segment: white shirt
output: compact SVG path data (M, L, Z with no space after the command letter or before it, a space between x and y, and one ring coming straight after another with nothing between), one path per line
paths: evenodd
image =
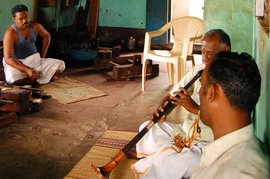
M269 179L269 159L267 155L267 151L263 151L261 147L262 143L254 136L253 131L252 124L233 132L226 135L218 139L206 146L202 150L202 155L201 160L199 165L193 172L191 179L215 179L213 178L222 179L245 179L249 178L262 179Z

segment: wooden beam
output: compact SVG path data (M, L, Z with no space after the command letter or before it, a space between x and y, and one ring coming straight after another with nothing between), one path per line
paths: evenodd
M90 0L89 10L88 17L88 32L90 33L90 37L93 39L97 38L96 37L97 28L98 24L99 5L99 0Z

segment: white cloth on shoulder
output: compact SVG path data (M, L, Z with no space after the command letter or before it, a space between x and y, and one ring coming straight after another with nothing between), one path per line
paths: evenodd
M60 72L64 71L65 67L65 63L61 60L50 58L41 58L39 53L36 53L24 59L16 59L25 65L40 73L40 78L36 81L40 84L45 84L49 83L52 78L56 72L56 71L60 71ZM27 78L27 75L23 72L17 69L12 67L5 62L4 58L3 57L3 62L5 77L7 82L11 84L18 80L22 79Z

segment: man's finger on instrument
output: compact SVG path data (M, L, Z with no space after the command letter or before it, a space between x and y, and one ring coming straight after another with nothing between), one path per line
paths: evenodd
M177 97L172 97L170 98L172 103L173 102L174 102L179 100L185 96L179 96ZM180 94L179 93L179 95L180 95ZM183 94L182 93L182 95L183 95Z
M174 100L173 99L172 104L176 105L180 105L182 103L178 100Z
M170 101L165 101L163 105L164 108L169 102ZM163 108L162 108L162 110L165 110ZM162 111L162 112L163 112L163 111Z
M178 100L179 99L184 99L188 98L188 94L186 94L181 92L178 94L179 96Z
M160 112L164 112L164 108L161 106L160 105L159 110Z
M159 117L159 111L155 111L152 116L152 118L156 117L154 116Z
M181 92L177 91L176 93L175 91L175 96L172 96L178 98L182 96L184 94Z
M180 89L183 94L187 95L188 93L188 92L185 88L181 87Z
M162 123L166 120L166 116L164 115L159 119L158 123Z

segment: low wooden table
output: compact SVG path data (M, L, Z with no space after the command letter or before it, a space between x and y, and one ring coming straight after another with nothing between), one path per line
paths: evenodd
M130 80L131 78L140 77L142 76L142 72L141 55L127 55L125 56L121 56L113 59L109 62L113 65L113 74L112 78L107 79L107 81L113 81L126 80ZM149 65L147 66L146 75L148 76L155 77L159 75L159 64L152 64L152 61L149 61Z

